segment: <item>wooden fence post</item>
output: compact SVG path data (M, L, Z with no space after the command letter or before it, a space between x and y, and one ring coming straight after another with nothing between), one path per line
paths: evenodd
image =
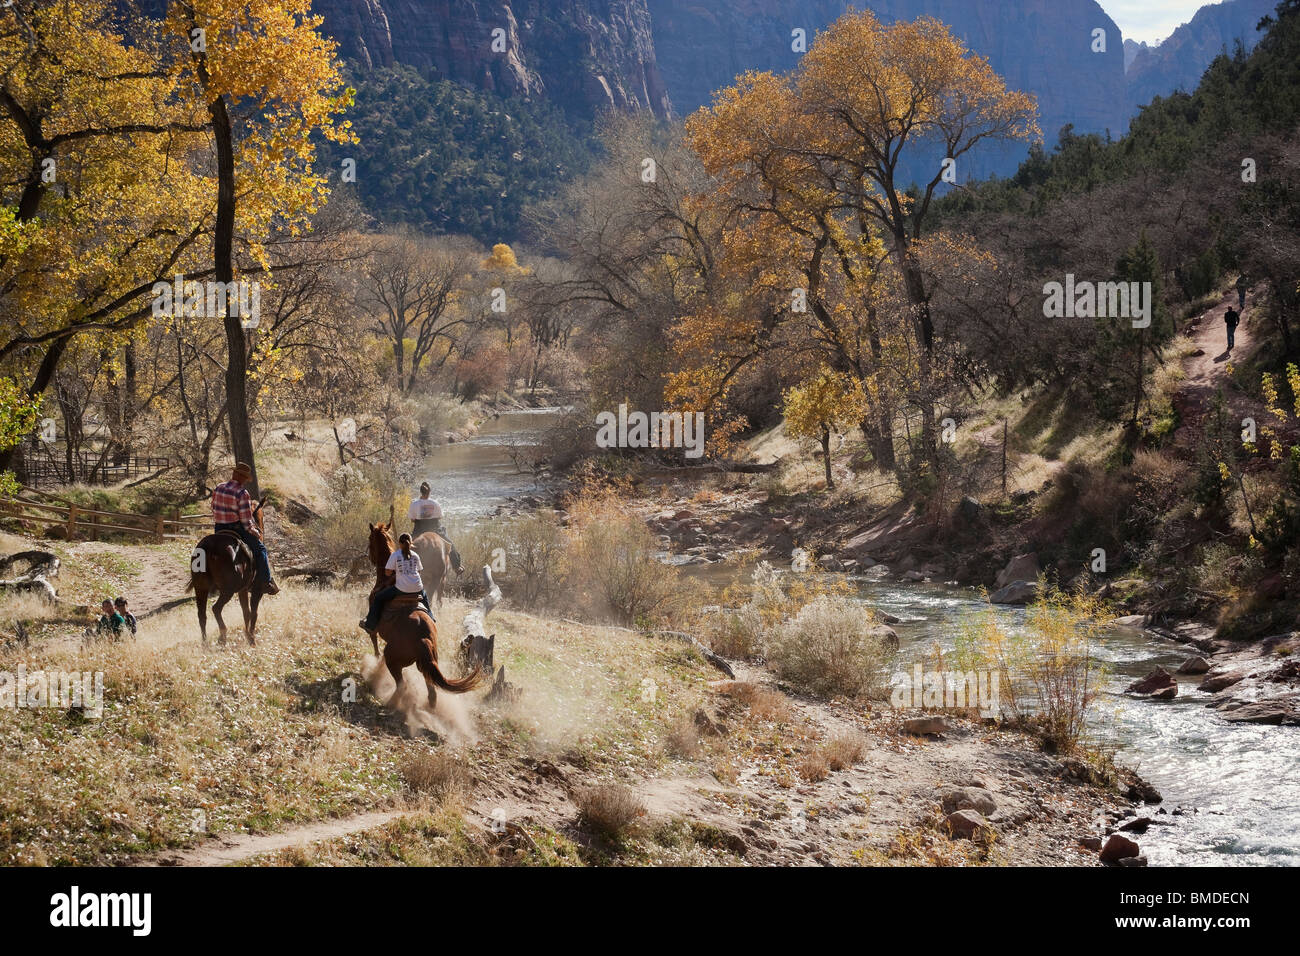
M164 516L160 513L156 518L155 534L158 543L163 543L165 540L165 521Z
M69 512L67 528L67 539L72 542L76 530L77 514L77 507L75 503L69 504Z

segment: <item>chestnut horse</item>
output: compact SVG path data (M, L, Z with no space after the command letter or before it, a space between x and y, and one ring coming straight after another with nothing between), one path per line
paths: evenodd
M207 646L206 629L206 612L209 595L215 589L219 596L212 606L212 612L220 629L219 643L225 645L227 630L220 612L234 595L238 594L244 622L245 635L250 645L255 644L255 632L259 605L264 591L256 586L257 571L254 557L237 535L228 531L219 531L200 539L192 554L191 575L186 591L194 590L203 646ZM262 502L255 502L254 514L260 532L263 528Z
M414 538L411 545L419 555L424 569L422 576L428 590L436 593L437 606L442 606L448 571L451 565L451 547L445 539L435 532L426 532Z
M451 681L442 674L437 663L437 631L435 621L415 601L398 597L389 603L380 617L378 631L385 641L383 659L396 685L393 694L386 703L392 706L401 691L404 667L415 664L425 679L431 709L435 706L438 689L457 694L472 690L481 683L483 675L479 667L463 678ZM370 525L369 556L376 570L377 579L372 595L387 585L386 565L395 548L390 532L391 522ZM378 654L378 642L372 633L372 641Z

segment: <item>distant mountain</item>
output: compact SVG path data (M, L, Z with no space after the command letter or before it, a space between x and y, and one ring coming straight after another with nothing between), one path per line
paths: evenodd
M602 109L645 109L665 118L670 112L669 97L658 71L646 0L354 0L314 0L313 9L325 18L325 31L339 42L341 53L365 69L401 65L413 67L429 80L450 80L504 96L542 97L551 101L571 115L589 120Z
M1274 12L1278 0L1227 0L1199 8L1190 22L1180 26L1165 40L1155 47L1142 46L1135 50L1126 71L1127 111L1130 116L1156 96L1164 96L1176 90L1191 91L1196 87L1203 73L1216 56L1224 52L1231 54L1239 41L1248 53L1263 35L1255 29L1261 18ZM1126 40L1126 61L1129 44Z
M1140 43L1129 38L1124 38L1124 65L1126 72L1140 51L1146 50L1150 48L1148 44L1144 41Z

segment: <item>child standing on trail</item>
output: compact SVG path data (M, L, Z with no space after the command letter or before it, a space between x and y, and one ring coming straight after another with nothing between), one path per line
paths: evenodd
M1227 331L1227 351L1230 353L1234 346L1235 330L1239 322L1240 316L1237 311L1229 307L1225 314L1224 319Z

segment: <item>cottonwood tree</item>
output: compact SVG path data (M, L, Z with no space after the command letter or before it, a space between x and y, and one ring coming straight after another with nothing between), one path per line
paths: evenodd
M343 84L335 54L336 45L318 32L323 19L310 13L310 0L171 0L164 27L175 48L186 52L178 79L188 102L205 110L213 141L211 180L207 181L215 199L212 235L212 268L215 281L231 284L236 278L238 244L252 265L269 268L264 242L276 228L294 234L302 230L328 193L325 178L313 170L316 136L339 143L351 139L347 123L338 116L351 103L353 91ZM248 338L240 314L228 308L222 319L227 345L226 384L231 453L254 469L250 490L258 492L248 397Z
M414 391L421 370L428 366L438 369L445 363L458 336L467 328L473 303L463 302L472 260L469 250L448 240L432 240L408 233L377 237L367 258L361 263L357 305L372 317L374 332L391 342L397 377L403 395Z
M17 0L0 8L0 315L0 360L32 399L44 393L69 348L79 337L93 335L111 353L128 341L132 329L150 318L152 285L182 270L193 272L204 227L193 211L202 207L198 155L204 118L183 101L153 31L140 28L138 41L128 46L115 22L115 4L98 0L51 4ZM9 462L13 448L0 452L0 468Z
M830 444L833 430L838 431L860 422L866 413L868 401L859 381L851 376L822 367L803 383L787 391L785 395L784 410L788 432L798 437L814 437L821 443L827 488L834 489Z
M908 399L920 410L922 456L933 459L936 447L934 404L941 386L935 375L937 343L930 303L931 291L915 252L945 168L940 163L913 194L902 171L937 151L954 163L985 141L1037 138L1033 97L1009 90L984 59L973 54L937 20L926 18L885 26L871 12L849 12L823 32L788 77L748 73L687 124L692 141L710 173L721 180L724 189L701 192L703 202L719 196L730 212L749 213L749 241L761 255L779 238L782 224L796 242L811 311L829 340L842 333L826 298L815 294L828 258L836 262L850 297L853 283L868 291L864 264L872 259L871 243L885 242L908 306L905 317L914 342L905 350L915 361L915 382ZM776 317L769 315L752 329L756 348L771 340ZM725 317L725 310L715 310L713 322Z

